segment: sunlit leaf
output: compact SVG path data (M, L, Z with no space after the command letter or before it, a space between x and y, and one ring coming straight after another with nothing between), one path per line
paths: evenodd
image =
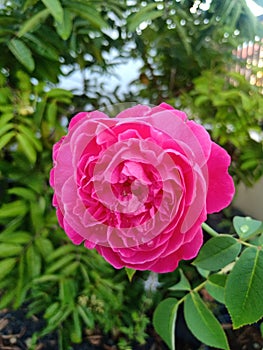
M58 23L61 23L63 20L63 9L59 0L41 0L50 12L51 14Z
M0 218L7 218L20 216L24 215L27 211L27 205L24 201L20 200L17 200L10 203L3 204L1 208L0 209Z
M133 277L136 272L136 270L128 268L125 268L126 273L130 282L132 281Z

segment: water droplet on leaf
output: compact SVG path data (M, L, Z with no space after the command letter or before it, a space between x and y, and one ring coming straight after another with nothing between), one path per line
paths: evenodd
M249 226L247 225L243 225L240 227L240 231L243 233L244 233L248 232L249 228Z

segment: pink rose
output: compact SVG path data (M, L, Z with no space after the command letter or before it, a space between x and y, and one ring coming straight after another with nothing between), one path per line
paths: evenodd
M140 105L123 111L114 118L110 118L102 112L79 113L70 122L68 134L55 144L53 151L54 166L50 174L50 183L54 190L53 204L57 209L58 221L74 244L79 244L84 241L87 248L94 248L111 264L116 268L126 267L141 270L150 270L160 273L173 271L182 259L193 259L197 254L203 242L201 224L206 220L207 214L219 211L231 203L234 192L233 180L228 173L230 158L226 151L213 142L204 128L193 121L189 121L184 113L164 103L154 108Z

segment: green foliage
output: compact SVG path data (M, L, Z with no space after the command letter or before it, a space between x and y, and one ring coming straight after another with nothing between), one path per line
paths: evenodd
M263 175L263 160L262 156L263 148L263 141L261 137L262 131L263 100L261 88L256 86L252 86L248 80L240 74L225 70L225 68L221 70L216 69L206 70L197 78L193 80L194 86L190 94L182 96L182 103L190 109L194 117L201 120L208 129L213 139L224 147L230 153L232 160L232 171L237 181L242 181L246 184L251 185Z
M218 302L225 304L236 328L255 322L262 316L262 267L263 223L249 218L235 217L233 223L237 236L223 234L212 238L204 245L192 266L182 264L181 269L165 277L170 280L164 294L167 298L161 301L161 293L148 295L143 288L143 275L132 270L116 271L94 252L71 244L58 225L56 215L51 205L52 193L48 183L52 145L61 138L72 115L87 107L98 108L121 100L118 87L109 93L92 76L92 72L112 74L116 63L107 58L114 48L118 53L117 64L129 58L139 58L143 63L138 81L133 82L131 91L122 98L126 101L145 101L155 104L164 101L184 108L191 115L207 127L213 139L225 147L232 156L232 171L238 181L253 184L263 173L262 138L256 141L252 134L261 135L263 107L261 91L239 74L232 72L236 60L233 53L239 43L262 34L262 27L251 15L244 0L212 1L209 10L202 9L202 2L184 1L134 1L47 0L4 1L0 9L0 196L0 309L7 307L19 308L25 302L28 306L28 316L42 314L46 322L45 327L31 339L33 348L38 338L53 331L58 333L61 349L67 349L70 343L81 343L84 330L92 331L99 329L118 338L120 349L129 349L133 340L143 344L153 298L158 306L152 319L156 330L171 349L175 349L174 331L179 305L183 304L187 326L200 341L219 348L228 349L226 338L208 303L200 297L198 292L204 289ZM81 95L58 87L60 76L69 74L80 71L83 82ZM191 270L200 277L198 282L192 279Z
M184 307L184 314L187 325L191 330L194 335L200 340L207 345L215 347L219 349L224 349L228 350L229 348L226 336L220 324L204 302L201 298L198 293L193 291L187 295L185 300Z
M174 336L175 332L174 332L176 317L177 317L178 301L174 298L167 298L159 303L155 311L153 319L153 324L156 330L162 337L170 349L175 350L175 341Z
M263 243L263 222L243 217L235 217L233 221L238 238L234 235L218 234L208 226L204 224L204 229L214 237L210 238L202 248L193 263L196 267L204 269L208 272L200 276L200 282L194 286L190 279L180 269L179 281L169 289L171 296L161 302L157 307L154 314L154 321L155 329L165 341L170 349L175 349L175 342L174 338L176 322L176 310L180 304L184 304L184 316L188 327L195 337L205 344L221 349L229 349L227 339L222 327L210 307L209 303L201 298L199 291L206 290L217 302L225 305L231 317L234 329L249 324L255 323L263 317L262 287L263 277L263 255L262 251ZM244 226L248 234L244 236ZM164 316L166 320L166 328L164 324Z

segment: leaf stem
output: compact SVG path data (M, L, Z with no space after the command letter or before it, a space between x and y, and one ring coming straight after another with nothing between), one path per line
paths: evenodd
M203 223L202 226L203 229L210 235L214 237L218 236L220 234L218 233L207 224L205 223Z

